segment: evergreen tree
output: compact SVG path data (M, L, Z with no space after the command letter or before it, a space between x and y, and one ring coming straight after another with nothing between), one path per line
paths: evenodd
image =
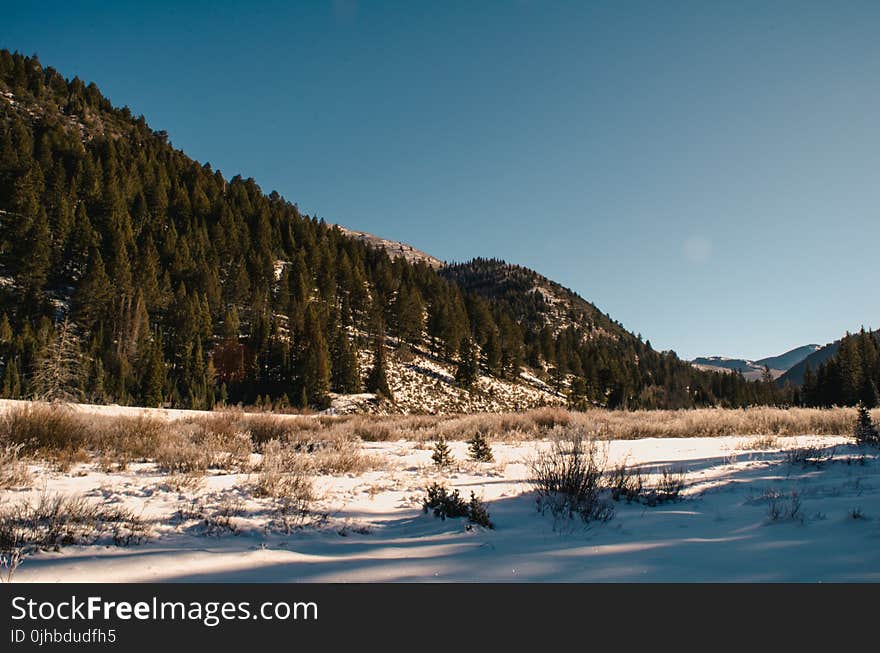
M380 331L373 343L374 354L372 367L367 377L365 385L366 390L393 401L393 396L387 381L386 361L384 345L384 334Z
M435 465L439 467L446 467L452 465L454 462L454 458L452 455L451 450L445 439L445 437L441 435L435 443L432 455L432 459Z
M352 394L360 391L360 374L356 352L350 343L348 335L344 328L337 329L332 352L332 382L334 391L345 394Z
M150 353L147 360L147 367L144 379L144 387L142 393L145 405L155 407L162 407L164 399L166 380L166 368L161 346L161 342L157 335L156 340L150 349Z
M473 341L468 337L462 340L459 350L459 360L455 376L457 382L466 388L471 388L477 381L479 374L479 367L477 355Z
M494 327L489 331L484 350L486 361L486 370L489 375L499 377L501 374L502 353L500 340L496 329Z
M323 331L320 320L314 307L310 305L306 319L306 348L304 354L303 379L309 404L322 408L326 407L329 403L330 379L331 375L330 354L322 332Z
M479 462L494 462L494 456L488 439L484 433L477 431L469 442L469 454L472 459Z
M859 404L857 420L854 430L854 436L857 443L861 445L866 444L876 445L880 444L880 435L876 426L872 420L868 407L863 404Z

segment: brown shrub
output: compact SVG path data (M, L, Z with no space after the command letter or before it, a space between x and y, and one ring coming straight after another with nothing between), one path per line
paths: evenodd
M49 404L31 403L10 409L0 419L0 442L22 446L24 452L50 456L66 450L78 450L87 446L93 434L86 420L75 413L73 409L63 404Z

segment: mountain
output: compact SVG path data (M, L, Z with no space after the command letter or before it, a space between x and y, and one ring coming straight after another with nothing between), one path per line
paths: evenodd
M765 367L770 369L771 376L775 379L780 378L789 368L793 367L819 349L819 345L810 344L793 349L777 356L769 357L753 361L744 359L739 359L716 356L695 358L690 362L694 367L708 371L739 372L748 380L754 380L763 379Z
M791 367L782 375L777 379L777 383L781 385L789 383L799 387L803 382L806 369L809 368L815 371L820 365L833 357L837 352L840 346L840 340L838 340L819 347L809 355Z
M712 405L739 406L778 401L778 390L731 375L699 371L670 352L658 352L583 298L534 271L502 261L481 259L450 266L403 243L343 228L301 213L296 204L242 176L229 177L173 147L166 132L151 129L145 118L113 105L94 84L64 77L35 58L0 50L0 397L32 397L202 409L227 404L385 412L516 410L550 403L582 408L683 408Z
M809 344L788 351L778 356L770 357L754 361L757 365L770 367L769 369L786 371L796 365L821 348L821 346L816 344Z
M591 303L569 289L526 267L507 263L501 260L477 258L465 263L459 263L446 266L440 272L441 276L453 282L467 292L472 292L492 301L501 302L511 310L519 323L534 329L550 329L554 335L570 327L585 329L589 338L633 338L630 334Z

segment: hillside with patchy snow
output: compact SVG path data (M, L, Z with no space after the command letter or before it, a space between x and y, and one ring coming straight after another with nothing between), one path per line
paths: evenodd
M371 393L351 395L333 394L329 412L340 414L356 413L389 414L399 413L418 414L501 412L520 411L543 406L566 406L567 398L564 393L555 391L550 385L524 370L516 380L480 375L471 388L464 388L455 379L456 366L440 361L421 349L408 348L404 351L393 350L388 359L387 380L393 396L392 400L382 399ZM366 370L370 364L371 352L360 352L360 366Z

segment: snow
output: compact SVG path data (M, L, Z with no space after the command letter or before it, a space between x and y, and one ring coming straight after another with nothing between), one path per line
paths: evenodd
M316 478L324 520L287 534L268 528L264 501L251 496L248 475L211 473L197 490L171 489L150 462L133 465L125 472L104 473L93 464L82 464L63 474L41 466L32 490L0 492L2 505L46 490L85 494L98 501L122 503L153 522L152 540L130 547L81 546L30 555L16 573L15 582L126 581L270 581L274 582L479 581L880 581L880 451L857 448L842 437L778 438L770 449L760 450L761 439L742 437L653 439L607 442L607 460L641 464L649 471L681 467L688 473L683 500L654 507L618 502L611 522L589 525L538 514L528 478L527 460L547 442L493 442L496 463L468 462L465 442L450 442L457 464L444 473L432 465L430 444L405 441L360 444L366 452L382 461L378 468L360 473ZM419 508L424 486L442 480L467 497L472 490L486 501L495 529L467 528L464 519L439 520ZM177 510L194 498L212 503L239 501L240 514L234 518L240 535L200 536L192 524L171 519ZM801 519L770 521L767 497L776 492L785 496L795 490L801 500ZM835 451L832 461L819 467L790 464L784 452L812 444ZM857 509L865 518L852 518Z

